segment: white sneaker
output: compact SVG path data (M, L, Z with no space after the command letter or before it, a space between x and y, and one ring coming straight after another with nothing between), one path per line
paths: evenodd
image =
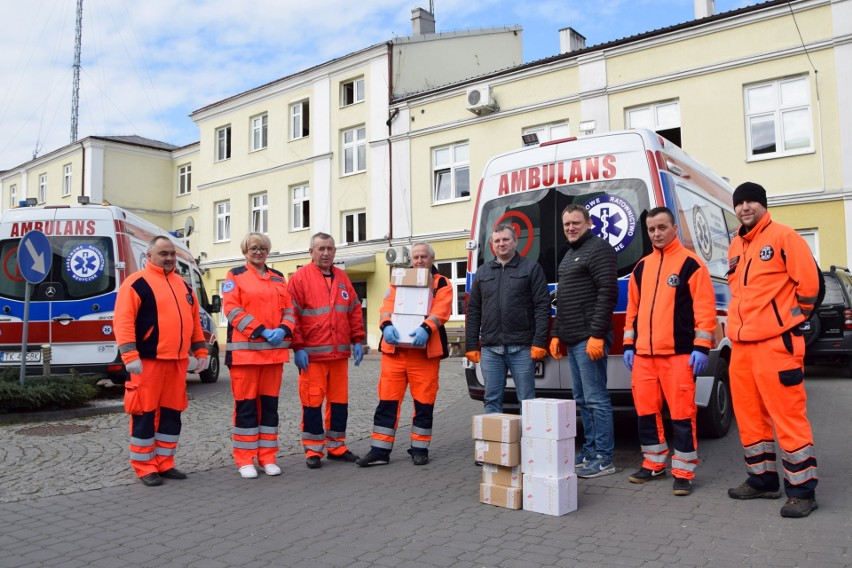
M281 475L282 471L281 468L274 463L271 463L264 466L260 466L266 475L273 476Z
M240 467L239 470L240 475L244 478L249 478L249 479L258 477L258 473L254 465L246 465Z

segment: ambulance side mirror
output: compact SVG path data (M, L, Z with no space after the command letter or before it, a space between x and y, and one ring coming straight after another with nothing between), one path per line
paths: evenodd
M222 307L221 297L217 294L212 295L210 304L207 310L210 313L217 313L221 312L221 305Z

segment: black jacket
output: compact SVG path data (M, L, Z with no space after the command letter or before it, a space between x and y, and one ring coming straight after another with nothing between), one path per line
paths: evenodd
M550 299L544 271L538 263L516 255L503 266L496 260L483 264L477 271L471 287L466 314L465 332L466 336L466 351L480 350L480 345L530 345L547 348L550 320Z
M557 312L553 329L553 335L569 345L585 340L590 337L603 338L613 329L612 316L617 301L618 291L616 261L616 252L606 241L596 236L589 230L572 245L570 244L558 267Z

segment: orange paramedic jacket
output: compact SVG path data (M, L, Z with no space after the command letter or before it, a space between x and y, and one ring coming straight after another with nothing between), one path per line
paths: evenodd
M117 295L114 319L114 329L119 351L124 362L128 363L140 359L153 359L170 360L187 359L190 349L196 358L204 358L208 355L200 322L198 301L191 287L173 270L167 274L159 267L148 261L145 268L130 275L120 287Z
M728 277L731 293L728 318L727 337L737 341L760 341L778 336L803 322L810 316L819 293L819 277L811 251L804 239L788 226L773 221L768 211L750 232L741 226L729 249L729 264Z
M694 253L683 246L679 239L675 239L661 250L656 248L636 265L628 284L628 301L623 342L625 349L634 349L640 355L659 355L688 354L695 350L708 354L711 347L716 325L716 303L712 282L707 267Z
M425 316L421 326L430 334L426 346L427 358L439 357L444 358L449 357L446 332L444 325L452 314L453 290L451 285L447 278L437 273L433 266L432 270L433 282L433 298L429 315ZM387 325L392 325L392 313L394 308L396 292L396 285L390 284L381 308L380 319L380 329L384 330ZM391 345L380 339L380 349L382 353L393 354L397 346Z
M325 361L349 358L351 352L351 344L362 343L366 337L360 301L346 273L337 267L332 267L333 278L330 286L319 268L311 262L298 270L290 277L288 288L293 302L297 325L291 345L294 351L305 350L311 361Z
M284 275L280 272L269 267L263 278L255 268L247 265L230 270L222 287L224 312L228 321L226 365L258 365L287 362L289 358L288 352L290 340L286 339L275 347L262 337L262 332L268 329L281 328L285 330L286 338L292 338L295 327L295 320L293 306Z

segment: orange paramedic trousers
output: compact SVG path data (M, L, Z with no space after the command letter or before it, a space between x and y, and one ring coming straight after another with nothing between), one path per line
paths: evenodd
M235 403L233 417L233 454L237 467L252 465L256 457L260 466L275 463L278 450L278 426L279 422L278 405L282 381L283 362L259 365L231 365L230 370L232 391Z
M337 456L344 454L348 449L345 442L345 434L348 417L348 359L337 359L325 361L310 361L306 370L301 372L299 379L299 393L302 406L301 439L307 457L317 456L322 457L325 449L331 454ZM325 417L323 421L322 404L326 400Z

